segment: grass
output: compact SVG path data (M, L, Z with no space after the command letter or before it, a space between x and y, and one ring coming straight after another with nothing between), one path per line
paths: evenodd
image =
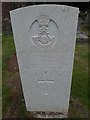
M87 107L88 105L88 45L86 44L79 44L81 45L77 45L75 51L74 67L73 71L72 84L72 88L71 95L75 97L78 97L81 101L82 103L86 104Z
M5 83L3 83L3 87L2 96L2 101L3 99L2 104L3 107L2 108L3 113L5 113L11 103L12 98L11 100L12 97L11 92L12 94L11 88L10 90L10 86L9 88Z
M13 36L11 35L2 35L2 51L3 49L2 54L3 52L2 57L2 81L3 79L2 87L3 85L2 91L3 97L2 95L3 99L3 111L5 111L5 110L10 103L11 101L11 91L9 87L6 83L5 81L8 77L7 76L7 72L8 72L6 68L6 64L5 63L7 59L8 58L15 52L14 41L13 40Z
M86 33L87 36L90 36L90 27L89 23L87 24L82 24L81 27L81 31Z
M5 63L8 58L15 52L15 48L13 39L13 35L12 34L10 35L2 35L2 51L3 49L2 54L2 82L3 80L2 87L2 101L3 99L2 104L3 102L2 106L3 104L3 109L1 109L5 112L8 106L10 105L11 101L11 90L9 86L7 85L6 81L9 77L10 79L10 74L7 70L6 67L6 63ZM9 75L6 74L9 73Z
M75 54L74 67L72 80L72 84L71 95L74 99L75 96L75 98L79 98L80 102L87 107L88 105L88 97L87 99L88 91L88 45L84 43L85 44L80 44L76 45ZM12 34L10 35L3 35L2 39L3 43L3 65L2 63L3 69L3 110L4 114L5 112L9 106L11 102L11 90L6 83L6 81L10 76L13 73L10 73L7 71L6 62L9 57L15 52L15 48ZM22 114L23 117L25 113L25 106L20 103L18 107L18 110L20 114ZM72 112L75 111L74 109Z
M2 36L0 34L0 119L2 115L2 106L1 108L2 104L2 47L1 38Z
M2 42L3 55L2 60L3 58L3 63L2 66L4 70L5 64L6 59L12 55L15 51L15 48L13 39L13 35L12 34L10 35L3 35L2 38L3 41Z

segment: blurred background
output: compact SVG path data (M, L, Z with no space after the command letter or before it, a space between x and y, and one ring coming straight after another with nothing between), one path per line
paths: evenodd
M79 37L82 38L87 38L90 34L88 30L89 29L90 29L89 19L88 17L90 13L90 12L89 8L88 3L82 3L84 4L80 3L77 3L79 2L75 3L69 2L70 3L66 3L60 2L62 3L57 3L55 4L67 5L75 7L79 7L80 11L78 22L77 35L78 39ZM42 3L28 2L3 2L2 5L2 14L3 12L2 16L3 30L4 33L8 34L12 32L11 26L10 17L9 11L14 9L27 6L32 5L44 4ZM52 4L54 3L49 3Z

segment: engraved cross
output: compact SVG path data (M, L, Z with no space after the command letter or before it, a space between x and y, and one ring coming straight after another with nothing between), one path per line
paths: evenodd
M53 84L54 82L54 80L49 80L46 78L47 79L39 80L38 79L38 83L43 84L45 84L45 95L48 95L48 86L47 88L48 84Z

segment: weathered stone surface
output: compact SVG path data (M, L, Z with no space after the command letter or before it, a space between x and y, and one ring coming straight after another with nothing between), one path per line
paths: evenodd
M19 66L20 73L23 89L25 99L26 107L28 111L39 111L60 112L64 114L66 114L67 113L69 105L70 92L73 66L74 52L74 51L76 39L76 34L78 18L79 9L77 8L61 5L33 5L35 6L31 6L17 9L10 12L11 16L11 19L15 42L17 55Z

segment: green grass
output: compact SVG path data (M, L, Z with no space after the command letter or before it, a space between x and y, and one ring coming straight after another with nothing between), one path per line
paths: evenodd
M3 58L3 63L2 66L4 70L5 64L6 59L12 55L15 51L14 40L13 39L13 35L12 34L10 35L2 35L2 45L3 53L2 60Z
M74 98L75 96L75 98L79 98L80 102L87 107L88 105L88 101L87 103L88 97L87 99L88 91L88 45L84 43L85 44L80 44L76 45L75 54L74 67L73 71L72 84L71 96ZM7 80L11 77L12 73L8 72L7 69L6 65L6 61L14 52L15 54L15 48L14 44L13 37L12 35L3 35L2 41L3 47L2 45L3 49L3 61L2 66L3 64L3 111L4 113L9 105L10 105L11 101L11 90L6 83L6 79ZM23 117L25 112L26 115L25 110L25 108L23 104L19 104L18 109L19 113L22 114ZM90 105L90 102L89 103Z
M2 107L3 105L2 110L4 114L11 103L12 101L11 102L12 98L12 94L10 93L12 93L10 87L8 87L4 82L3 84L2 97Z
M20 98L19 102L17 112L18 110L19 115L23 117L23 118L27 118L27 114L26 110L25 105Z
M13 35L12 34L10 35L2 35L2 79L3 83L2 84L2 94L3 100L2 98L3 102L3 105L2 103L3 107L3 111L5 112L6 111L8 106L10 105L11 101L11 90L9 86L7 85L6 81L9 77L10 79L10 73L7 75L8 72L6 68L6 63L5 63L8 58L15 52L15 48L14 44Z
M86 33L87 36L90 36L90 25L88 24L82 24L81 27L81 31Z
M75 97L78 97L81 101L83 103L87 105L88 107L88 48L87 44L81 44L76 46L75 54L74 67L73 71L73 75L72 80L73 78L72 84L72 88L71 95Z
M2 44L0 42L0 70L2 67Z
M0 41L0 119L2 115L2 43ZM1 37L0 35L0 39L1 41Z

